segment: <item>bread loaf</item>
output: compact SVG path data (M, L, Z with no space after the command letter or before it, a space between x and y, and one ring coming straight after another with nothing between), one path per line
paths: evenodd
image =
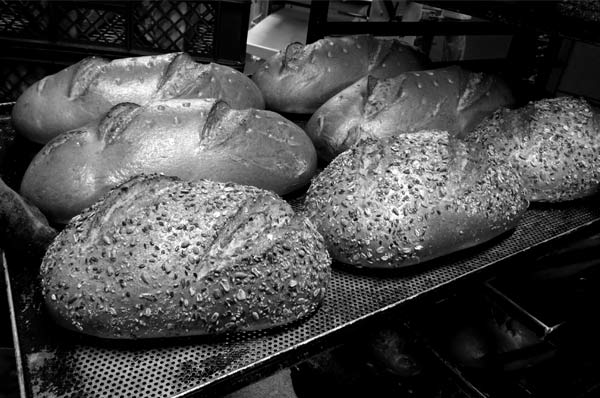
M283 195L307 184L316 170L316 155L313 145L302 129L279 115L269 111L251 109L234 110L222 101L198 100L170 100L158 102L142 107L129 103L117 105L102 119L79 129L62 134L45 146L35 157L25 173L20 192L42 210L52 221L64 223L97 200L110 189L137 174L161 173L189 180L208 179L252 185Z
M365 77L331 98L313 114L306 126L306 131L313 141L320 158L328 162L360 140L368 137L378 138L427 129L441 129L453 134L461 134L475 127L481 120L499 107L512 105L514 100L510 90L506 84L496 76L480 73L473 73L456 66L447 68L417 72L409 72L387 79L380 79L371 76Z
M264 101L260 92L248 77L232 68L211 63L205 65L197 63L187 54L179 53L111 60L94 57L87 58L55 74L44 78L28 88L18 99L13 109L12 118L14 125L18 132L34 142L45 144L60 133L80 127L100 117L117 104L127 102L143 105L151 101L175 98L214 98L224 100L236 109L255 108L264 109Z
M262 91L268 109L283 112L306 114L313 113L326 101L341 90L368 74L380 78L392 77L406 71L423 69L427 63L426 57L413 48L396 39L381 39L366 35L326 38L305 46L299 43L291 43L286 48L266 61L251 78Z
M307 218L296 214L286 202L269 192L253 187L207 181L187 182L167 177L139 176L109 192L104 198L73 219L48 249L41 266L41 280L45 301L51 315L64 327L98 337L127 339L216 334L230 331L263 329L294 321L314 311L325 295L330 273L330 260L321 237Z
M598 192L600 181L600 113L592 108L585 100L571 97L561 97L532 102L524 107L514 110L500 109L479 125L465 140L494 150L500 159L511 164L521 175L531 201L556 202L582 198Z
M57 234L57 231L49 225L45 216L34 206L29 203L16 192L6 185L0 177L0 248L23 254L35 256L42 256L47 247Z
M324 238L331 256L338 261L356 266L378 268L395 268L415 264L482 243L515 227L528 204L519 176L511 167L500 160L488 156L486 151L467 146L446 132L434 131L423 131L375 140L370 138L339 155L312 182L305 201L307 215L313 221Z

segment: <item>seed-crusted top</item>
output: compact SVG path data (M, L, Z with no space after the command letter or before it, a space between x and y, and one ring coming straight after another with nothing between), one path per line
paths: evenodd
M295 214L289 205L272 193L254 187L206 181L182 182L173 177L137 177L113 190L102 200L72 220L48 249L41 266L43 293L52 314L63 326L89 334L110 338L138 338L209 334L235 330L260 329L290 322L312 312L323 298L328 281L330 260L321 237L308 219Z
M515 226L528 204L518 176L511 168L478 148L472 148L440 131L421 131L378 140L368 139L338 156L312 183L306 198L307 214L322 234L333 258L345 263L369 267L399 267L417 263L483 242Z
M499 157L511 163L523 178L525 186L529 190L530 200L554 202L569 200L588 196L598 191L600 180L600 117L585 100L571 97L562 97L532 102L522 108L515 110L500 109L479 125L465 140L486 147L493 148Z

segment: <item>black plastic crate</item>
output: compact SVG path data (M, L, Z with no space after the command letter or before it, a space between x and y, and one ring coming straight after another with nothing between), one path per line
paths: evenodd
M54 73L67 66L54 63L45 63L37 61L30 61L3 59L0 58L0 102L16 100L18 97L27 87L46 76Z
M118 1L32 1L0 0L0 46L3 50L0 56L0 100L7 101L13 100L30 84L45 74L52 73L89 55L94 55L115 58L184 51L200 62L215 62L243 70L250 8L250 0L206 1L174 1L170 0Z

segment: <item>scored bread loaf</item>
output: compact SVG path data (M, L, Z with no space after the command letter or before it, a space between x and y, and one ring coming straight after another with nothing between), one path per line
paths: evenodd
M142 105L152 101L174 98L214 98L224 100L236 109L255 108L264 109L264 101L259 90L249 78L233 68L216 64L198 64L188 55L181 52L161 55L127 58L110 61L96 57L89 57L53 75L48 76L29 87L18 99L13 109L12 116L13 124L18 132L32 141L45 144L57 135L66 131L81 127L108 112L111 107L124 102L130 102Z
M592 108L585 100L572 97L560 97L531 102L524 107L513 110L504 109L499 110L489 117L467 136L465 140L487 148L492 148L498 157L512 165L521 175L531 201L552 202L571 200L588 196L598 192L600 184L600 113Z
M276 113L257 109L235 110L222 101L210 100L187 100L174 99L152 103L142 107L129 103L117 105L102 119L80 128L60 135L46 145L35 157L26 171L21 184L21 193L39 207L46 216L54 222L65 223L72 217L97 200L111 188L138 174L162 173L188 180L206 179L252 185L284 194L308 184L316 169L316 152L310 140L301 128Z
M500 160L490 157L481 148L469 147L446 132L436 131L420 131L377 140L368 139L338 156L312 182L305 199L306 213L323 236L331 256L342 263L371 268L395 268L415 264L482 243L515 227L528 205L520 177L511 167Z
M257 330L289 323L313 312L324 298L330 275L330 260L321 237L308 219L295 213L287 203L272 193L254 187L207 181L187 182L164 176L138 176L111 191L101 200L73 219L49 247L41 266L41 282L46 305L54 319L64 327L97 337L130 339L215 334L231 331Z
M474 128L483 118L502 106L510 106L515 102L508 86L496 76L482 73L473 73L453 65L453 67L417 72L407 72L388 79L381 79L371 76L364 77L330 99L313 114L306 126L306 131L313 141L320 158L328 162L363 138L379 138L426 129L434 129L445 130L452 134L461 134Z
M306 46L300 43L291 43L282 51L268 59L256 72L252 78L263 94L267 108L282 112L306 114L312 113L326 101L338 92L368 74L380 78L392 77L406 71L423 69L428 62L425 56L412 47L396 39L382 39L367 35L355 35L357 36L335 37L322 39Z

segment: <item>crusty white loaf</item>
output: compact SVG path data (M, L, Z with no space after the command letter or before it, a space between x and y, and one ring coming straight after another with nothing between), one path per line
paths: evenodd
M514 110L503 109L496 112L484 121L466 137L466 141L475 143L486 148L493 148L499 158L511 164L522 176L531 201L556 202L582 198L598 192L600 185L600 113L592 108L585 100L571 97L561 97L532 102L524 107Z
M82 126L102 116L118 103L128 102L143 105L151 101L175 98L213 98L225 100L235 109L255 108L264 109L264 101L259 90L249 78L232 68L216 64L198 64L188 54L179 53L161 55L127 58L110 61L96 57L87 58L55 74L44 78L28 88L18 99L13 109L12 120L17 131L32 141L44 144L59 134Z
M60 135L46 145L34 158L23 177L21 193L32 201L51 221L64 223L97 200L109 190L135 175L143 173L161 173L189 180L207 179L251 185L285 194L308 184L316 169L316 153L311 141L301 128L276 113L257 109L234 110L222 101L208 100L183 100L176 99L152 103L143 107L132 104L118 104L102 119L86 126Z
M266 61L256 72L252 78L262 92L268 109L283 112L306 114L313 113L326 101L341 90L368 74L380 78L392 77L409 70L421 70L426 66L428 61L425 56L406 44L396 39L382 39L367 35L325 38L305 46L299 43L291 43L286 48Z
M263 329L288 323L313 312L324 298L330 275L330 260L321 237L308 219L295 213L287 203L272 193L253 187L207 181L187 182L167 177L139 176L110 191L104 199L73 219L48 249L41 266L41 283L46 304L53 318L64 327L99 337L130 339L215 334L231 331Z
M515 227L528 204L520 177L511 167L500 159L489 157L485 149L469 147L446 132L434 131L420 131L376 140L368 139L338 156L312 182L305 201L307 214L324 237L329 251L334 259L351 265L376 268L396 268L418 263L482 243Z
M328 162L360 140L368 137L378 138L427 129L441 129L459 135L474 128L483 118L502 106L513 105L514 99L508 86L496 76L482 73L474 73L454 66L440 69L416 72L407 72L388 79L378 79L371 76L365 77L342 91L330 99L313 114L306 126L306 131L313 141L320 158Z

